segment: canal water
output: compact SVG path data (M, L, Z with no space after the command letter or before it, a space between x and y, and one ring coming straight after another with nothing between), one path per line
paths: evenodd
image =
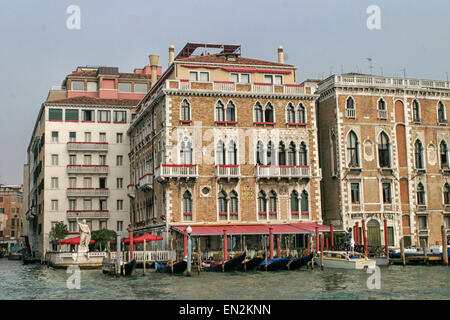
M235 300L258 299L393 299L450 299L450 267L438 266L391 266L380 269L380 289L369 289L367 283L369 277L374 275L361 270L356 271L332 269L322 271L317 268L313 270L302 269L294 271L230 273L220 273L204 272L199 275L195 272L191 277L150 272L144 277L141 269L137 269L137 275L133 277L114 277L104 274L99 270L80 270L80 289L67 289L67 280L71 275L64 269L54 269L39 264L23 265L21 261L10 261L0 258L0 300L21 299L86 299L90 300L99 299L194 299L207 300L212 299ZM369 284L376 285L376 282L369 280Z

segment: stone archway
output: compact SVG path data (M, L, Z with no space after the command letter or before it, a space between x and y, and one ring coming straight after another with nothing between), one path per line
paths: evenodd
M373 219L367 222L367 237L368 245L371 246L380 246L381 244L380 224L377 220Z

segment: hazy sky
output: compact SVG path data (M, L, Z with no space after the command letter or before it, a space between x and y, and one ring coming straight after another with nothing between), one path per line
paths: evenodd
M173 43L176 53L188 42L241 44L243 56L276 61L278 45L285 47L285 62L298 66L297 75L299 82L307 78L322 78L334 73L357 71L369 73L368 56L373 59L373 73L380 74L382 66L384 76L403 75L401 69L406 68L406 77L446 80L449 67L450 2L446 0L413 1L409 0L334 0L302 1L298 0L218 1L213 0L169 1L133 1L32 0L28 1L2 1L0 9L0 95L1 99L0 134L0 184L21 184L23 177L23 165L26 160L26 150L40 106L46 97L51 86L61 84L64 77L79 65L99 65L118 66L122 72L131 72L135 68L148 64L148 53L160 54L160 63L165 69L168 59L168 46ZM67 7L72 4L81 7L81 30L70 30L66 27ZM369 15L365 12L369 5L378 5L381 10L381 30L369 30L365 24Z

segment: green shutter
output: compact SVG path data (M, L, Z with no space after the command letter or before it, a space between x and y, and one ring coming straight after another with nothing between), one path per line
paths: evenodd
M79 114L78 110L74 109L66 109L65 112L65 120L68 121L78 121L79 119Z
M62 109L49 109L49 120L62 120Z

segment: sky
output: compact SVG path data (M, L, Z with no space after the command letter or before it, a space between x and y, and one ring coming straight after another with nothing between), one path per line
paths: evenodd
M168 47L173 43L176 54L187 42L240 44L243 57L277 61L277 47L283 45L285 52L285 62L297 66L298 83L308 78L323 79L334 73L357 72L388 76L401 76L441 80L447 80L450 69L450 42L448 38L450 31L450 2L446 0L413 1L409 0L307 0L239 0L218 1L214 0L165 1L73 0L21 0L17 1L2 1L0 9L0 109L0 184L21 184L23 180L23 166L26 162L26 152L39 109L52 85L60 85L66 75L80 65L98 65L117 66L121 72L132 72L134 68L149 64L148 54L160 54L160 65L166 68L168 60ZM69 29L66 24L71 15L66 9L72 4L80 7L80 29ZM366 11L371 4L379 7L380 29L367 28L367 20L372 21L373 12ZM372 70L367 59L372 58Z

